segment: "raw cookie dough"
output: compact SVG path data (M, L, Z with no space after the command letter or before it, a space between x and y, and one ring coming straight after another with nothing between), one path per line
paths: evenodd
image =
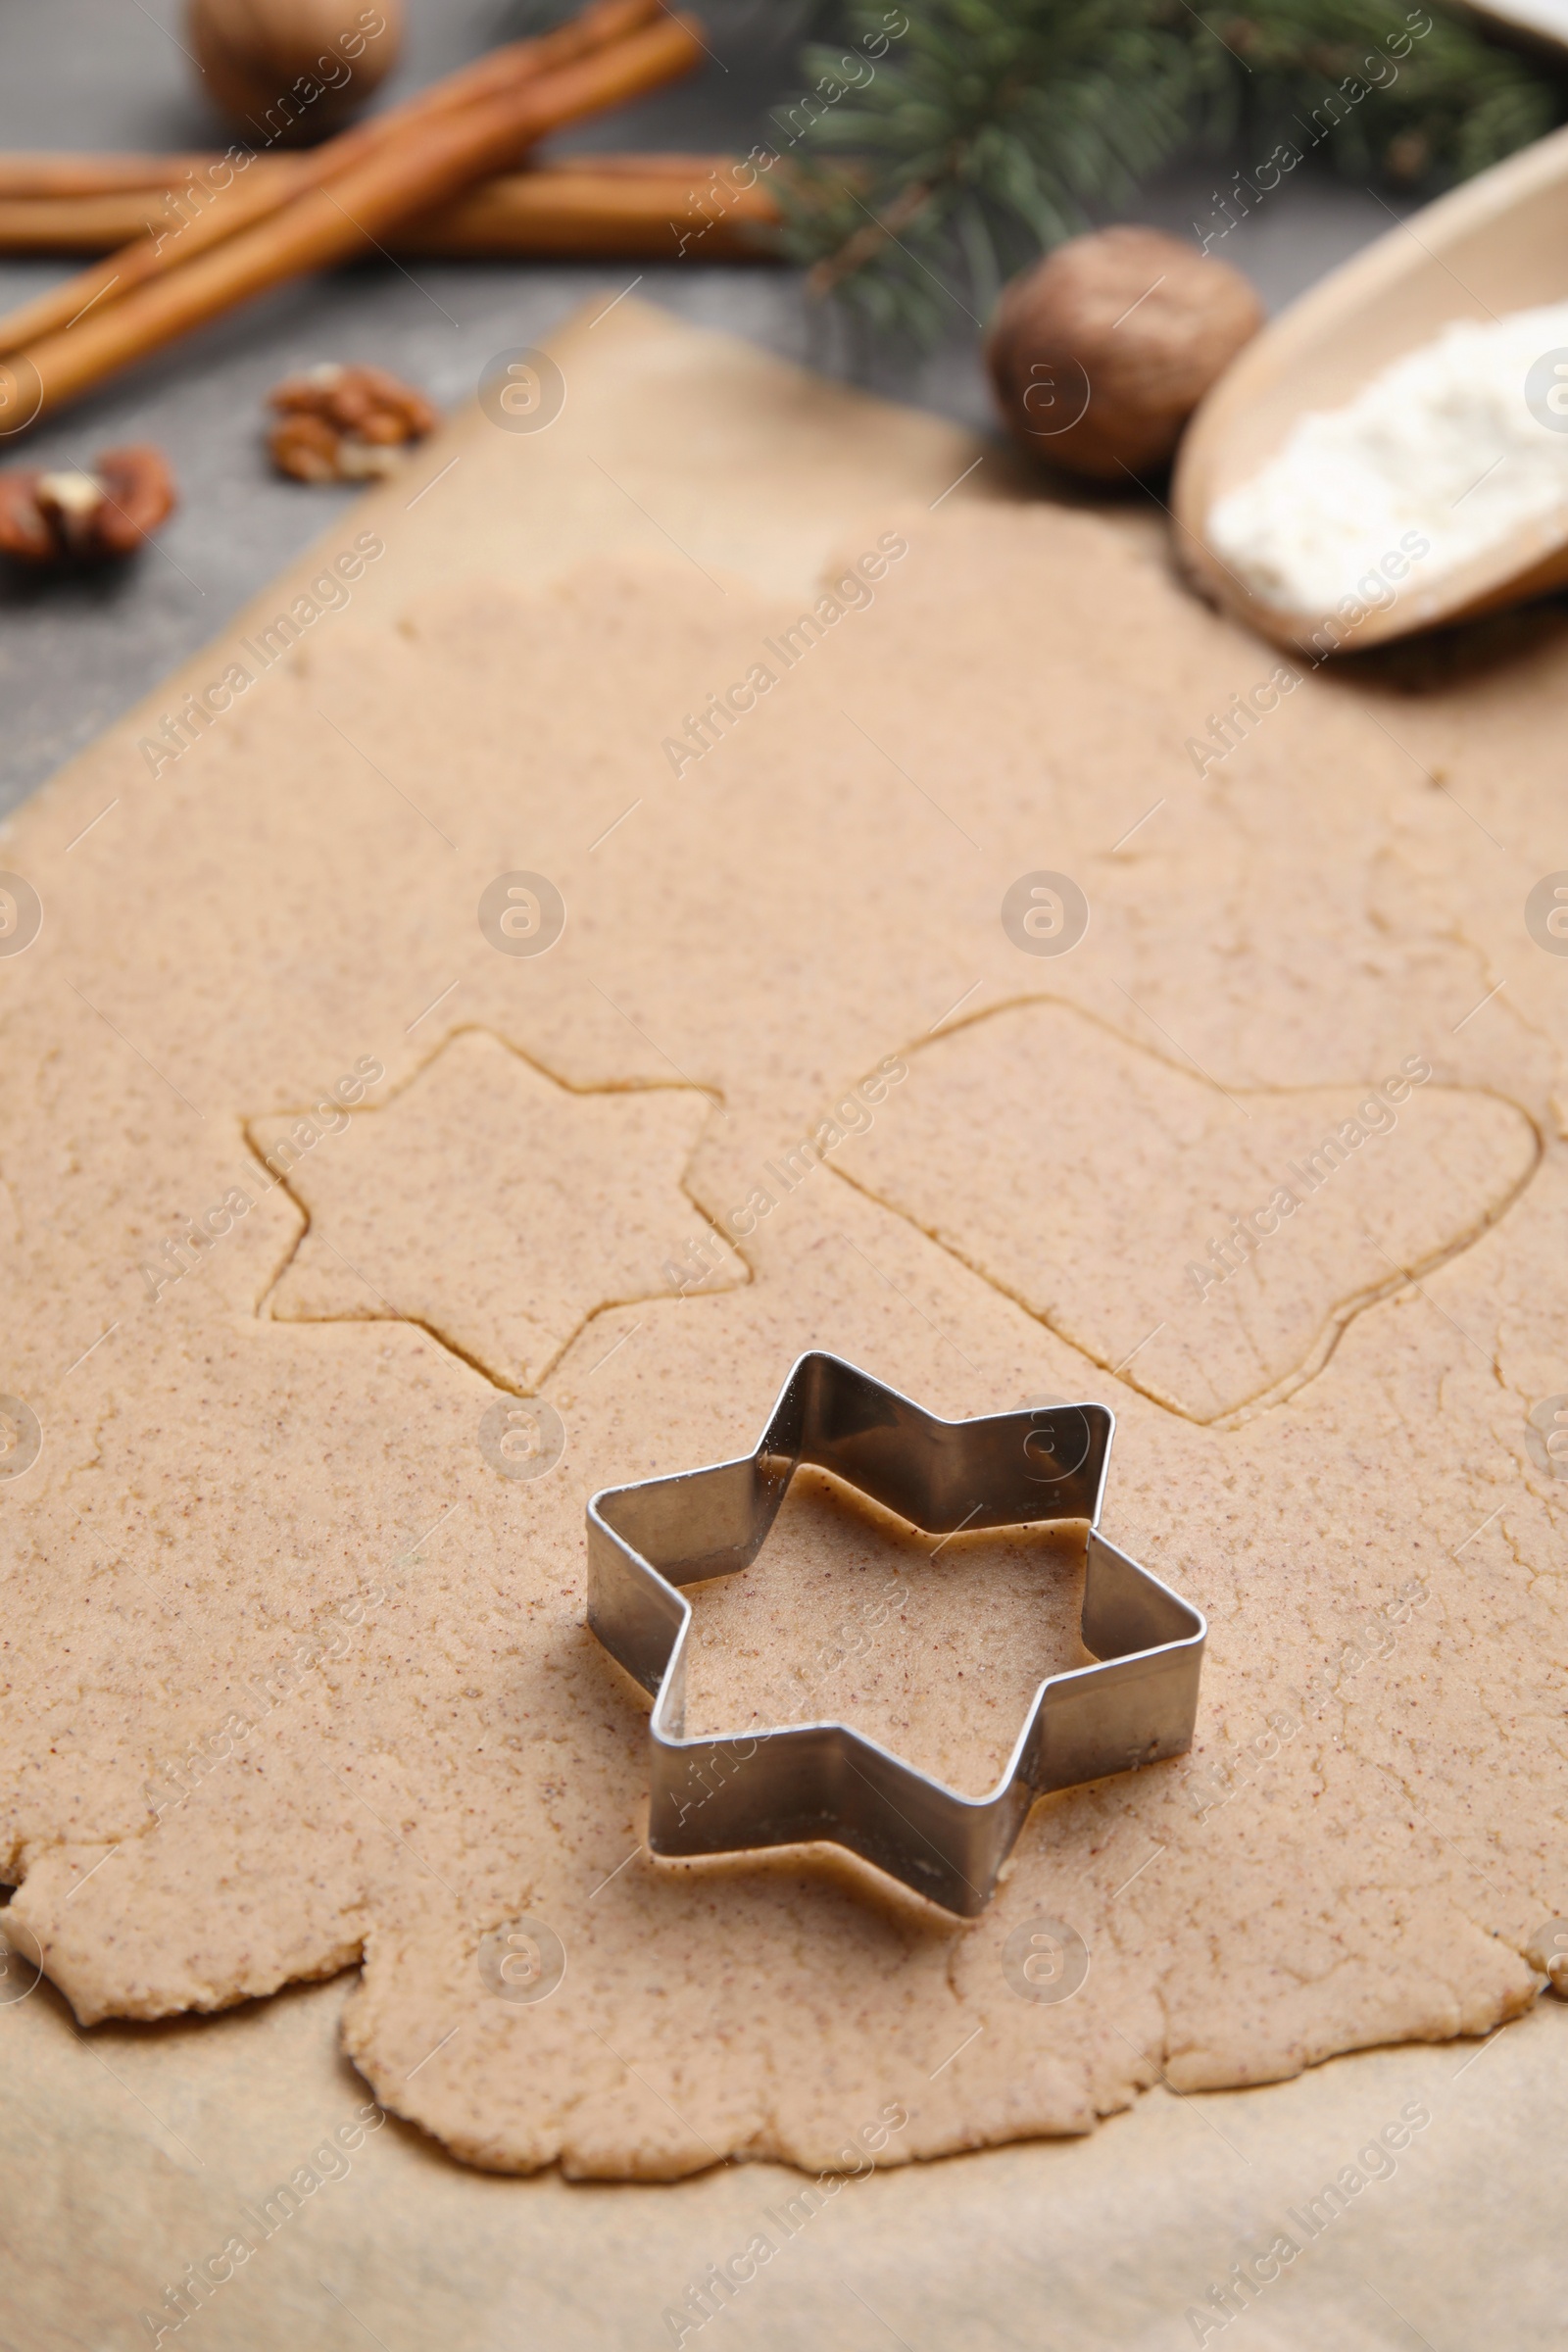
M915 1531L824 1472L801 1470L754 1565L746 1574L688 1589L696 1611L686 1669L686 1733L735 1733L743 1736L789 1722L844 1717L911 1763L974 1797L989 1793L1000 1777L1042 1678L1093 1663L1078 1634L1084 1580L1083 1530L1052 1526L937 1538Z
M292 1322L389 1317L421 1323L502 1388L525 1391L536 1385L594 1312L664 1289L658 1268L708 1229L680 1189L680 1176L710 1105L693 1088L573 1096L482 1031L458 1034L374 1118L337 1110L338 1128L304 1111L289 1120L257 1122L251 1140L266 1164L279 1173L312 1221L266 1301L272 1316ZM731 1253L727 1263L743 1281L745 1267Z
M24 812L3 849L48 910L40 938L0 966L0 1251L9 1308L1 1388L38 1412L39 1459L0 1491L7 1613L4 1853L24 1921L83 2020L220 2006L365 1958L345 2034L379 2098L480 2165L667 2179L741 2153L840 2166L892 2110L879 2163L1091 2126L1162 2073L1178 2088L1264 2080L1366 2042L1478 2031L1532 2000L1531 1932L1563 1911L1562 1495L1526 1416L1568 1385L1562 1036L1567 968L1525 930L1525 893L1556 864L1563 669L1542 655L1476 701L1307 678L1249 740L1199 777L1185 743L1272 661L1104 522L1043 509L983 513L870 517L908 542L867 605L841 599L792 662L776 652L799 611L681 567L601 567L546 597L453 591L383 635L342 615L64 859L123 774L91 759ZM749 1449L794 1354L827 1346L952 1416L1074 1395L1116 1407L1106 1532L1210 1614L1194 1755L1041 1803L987 1914L960 1927L828 1851L658 1867L643 1853L644 1704L583 1627L582 1501L591 1489ZM1114 1218L1085 1210L1070 1264L1086 1354L1002 1260L1054 1198L1091 1199L1098 1159L1065 1166L1054 1094L1000 1045L1064 1029L1063 1005L1105 1037L1097 1097L1147 1152L1125 1075L1201 1105L1312 1091L1352 1100L1419 1054L1455 1165L1412 1172L1396 1207L1427 1271L1356 1312L1313 1377L1235 1428L1104 1367L1148 1294ZM673 1121L634 1168L606 1129L603 1186L668 1203L674 1114L711 1098L680 1181L752 1276L706 1296L664 1273L665 1234L608 1217L605 1283L543 1383L566 1450L536 1479L499 1476L477 1443L499 1390L470 1355L510 1348L532 1294L503 1263L478 1287L464 1222L507 1048L546 1084ZM255 1139L367 1054L388 1073L349 1137L452 1083L418 1153L431 1207L402 1262L472 1308L482 1344L365 1310L318 1262L309 1322L282 1320L304 1212L277 1187L163 1284L142 1270L256 1170ZM791 1626L782 1552L703 1607L734 1640L709 1690L732 1722L775 1695L764 1622L830 1648L853 1577L890 1572L900 1545L803 1494L811 1536ZM947 1714L959 1610L856 1660L872 1710L919 1686L918 1739L984 1763L987 1707ZM1074 876L1094 910L1087 938L1054 961L1022 953L999 916L1013 882L1043 867ZM510 869L548 874L570 913L548 956L498 954L475 909ZM1021 1995L1007 1943L1046 1918L1081 1936L1091 1967L1069 2000ZM1199 1152L1159 1148L1156 1173L1202 1234L1210 1202L1249 1212ZM775 681L685 763L663 747L760 663ZM322 1141L298 1184L326 1240L342 1136ZM1300 1288L1314 1317L1365 1291L1354 1250ZM1271 1369L1302 1362L1298 1325L1268 1320ZM938 1190L942 1222L983 1203L951 1248L919 1229ZM969 1094L961 1136L926 1126L952 1086ZM917 1168L900 1121L942 1156ZM1490 693L1498 733L1465 731Z
M1431 1061L1414 1053L1367 1088L1227 1093L1062 1005L1038 1003L980 1016L922 1047L902 1115L848 1140L838 1165L1102 1365L1194 1420L1210 1421L1280 1399L1320 1369L1351 1315L1465 1248L1511 1202L1536 1166L1540 1143L1528 1117L1489 1093L1433 1086ZM1030 1120L999 1123L991 1113L999 1102L1039 1103ZM974 1183L974 1136L987 1133L986 1181Z

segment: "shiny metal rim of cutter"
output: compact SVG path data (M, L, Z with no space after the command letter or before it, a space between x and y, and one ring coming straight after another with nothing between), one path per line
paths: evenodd
M1191 1746L1206 1627L1203 1615L1105 1539L1098 1527L1115 1416L1102 1404L1041 1406L954 1423L940 1419L844 1360L813 1350L797 1360L753 1454L679 1474L599 1491L587 1504L588 1622L602 1643L652 1696L649 1848L655 1855L692 1857L816 1841L836 1842L955 1915L982 1912L1036 1796L1179 1754ZM1004 1771L989 1795L966 1798L841 1723L814 1722L727 1737L684 1737L686 1656L692 1609L679 1588L740 1571L756 1558L800 1464L827 1470L921 1530L937 1535L1061 1520L1089 1522L1081 1638L1100 1663L1052 1675L1039 1686Z

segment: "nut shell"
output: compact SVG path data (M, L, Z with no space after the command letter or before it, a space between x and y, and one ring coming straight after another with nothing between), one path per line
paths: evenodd
M1263 322L1263 308L1252 286L1236 270L1154 228L1121 225L1069 240L1004 288L985 353L1003 417L1021 445L1054 464L1101 480L1162 466L1172 456L1185 422L1208 388Z

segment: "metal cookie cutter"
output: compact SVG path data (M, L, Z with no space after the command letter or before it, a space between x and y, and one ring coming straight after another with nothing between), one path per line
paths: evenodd
M1206 1627L1202 1615L1102 1537L1098 1525L1115 1416L1102 1404L1028 1408L956 1423L940 1419L838 1357L812 1350L796 1362L755 1452L743 1458L597 1493L587 1506L588 1622L603 1644L652 1696L650 1850L659 1856L690 1856L825 1840L842 1845L939 1905L963 1917L980 1913L1036 1796L1177 1754L1191 1745ZM988 1796L966 1798L839 1722L803 1723L741 1738L684 1737L685 1670L691 1608L678 1588L743 1570L757 1556L800 1463L830 1471L920 1529L938 1534L1062 1520L1089 1522L1081 1632L1099 1663L1052 1675L1039 1686L1005 1769Z

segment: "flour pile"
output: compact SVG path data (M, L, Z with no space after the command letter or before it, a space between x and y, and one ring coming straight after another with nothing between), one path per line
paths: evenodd
M1300 613L1330 612L1371 571L1398 579L1408 564L1426 581L1481 555L1529 521L1543 521L1568 505L1568 302L1516 313L1487 323L1459 320L1375 376L1346 408L1303 415L1279 453L1257 474L1213 506L1207 532L1217 554L1266 604Z

